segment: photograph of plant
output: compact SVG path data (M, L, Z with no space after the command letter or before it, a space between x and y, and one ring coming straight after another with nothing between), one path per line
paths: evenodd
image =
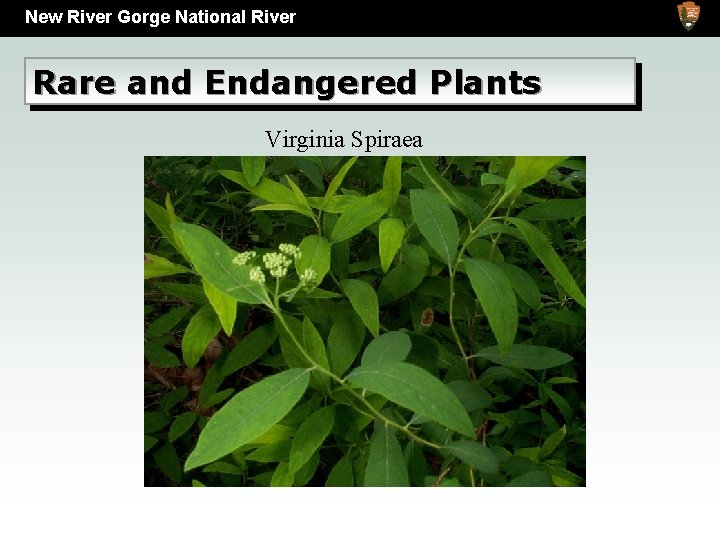
M585 158L536 156L384 157L149 157L145 157L144 368L145 486L393 486L446 487L585 486Z

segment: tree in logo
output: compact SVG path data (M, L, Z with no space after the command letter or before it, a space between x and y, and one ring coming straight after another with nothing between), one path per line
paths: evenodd
M693 28L699 18L700 12L700 6L690 1L677 5L680 20L683 26L689 31Z

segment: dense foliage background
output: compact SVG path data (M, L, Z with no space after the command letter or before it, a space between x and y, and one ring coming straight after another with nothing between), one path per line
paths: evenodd
M394 158L380 157L150 157L145 159L145 484L149 486L390 485L433 486L580 486L585 482L585 162L583 158L487 157ZM288 250L283 278L275 279L263 256L279 252L281 243L300 247L300 255ZM237 253L255 251L245 265L238 264ZM261 272L265 283L251 280Z

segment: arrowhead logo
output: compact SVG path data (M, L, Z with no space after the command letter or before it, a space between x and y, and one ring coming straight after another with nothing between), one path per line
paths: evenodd
M700 6L691 1L687 1L677 6L679 18L683 26L690 32L698 20L700 15Z

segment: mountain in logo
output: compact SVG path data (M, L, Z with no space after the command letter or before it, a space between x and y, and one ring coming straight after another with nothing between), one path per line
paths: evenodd
M677 6L679 18L683 26L689 31L692 29L698 20L700 15L700 6L691 1L687 1Z

